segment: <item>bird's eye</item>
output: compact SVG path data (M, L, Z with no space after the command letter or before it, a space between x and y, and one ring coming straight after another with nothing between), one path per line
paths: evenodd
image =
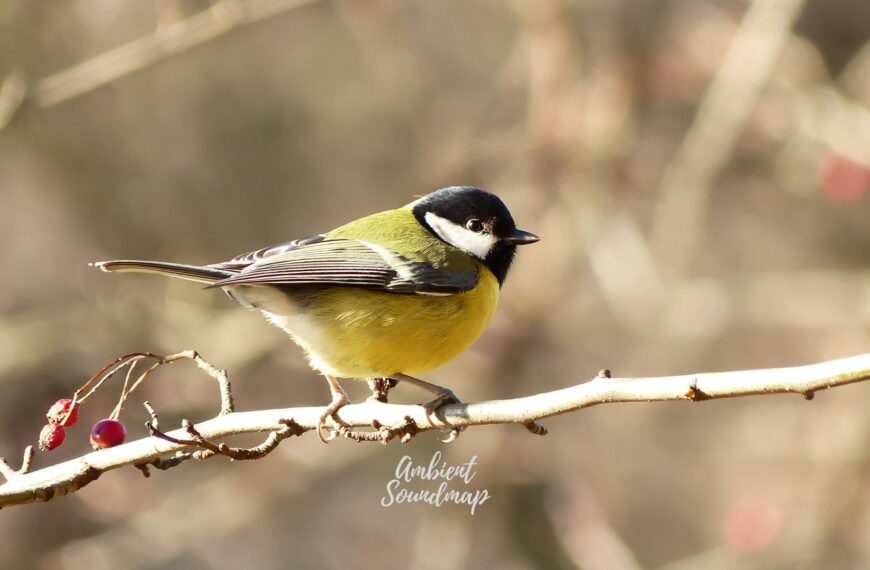
M483 223L478 219L471 219L466 222L466 228L471 231L476 233L482 231L484 227Z

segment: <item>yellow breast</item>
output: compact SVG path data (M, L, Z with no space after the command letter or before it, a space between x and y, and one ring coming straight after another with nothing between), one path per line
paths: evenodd
M480 277L477 287L465 293L441 296L423 295L405 295L348 288L330 288L308 294L296 301L306 306L304 313L291 318L293 322L279 323L307 353L312 367L326 374L347 378L364 378L387 377L396 373L414 375L436 368L460 354L479 338L492 316L498 301L499 287L496 278L485 266L479 264Z

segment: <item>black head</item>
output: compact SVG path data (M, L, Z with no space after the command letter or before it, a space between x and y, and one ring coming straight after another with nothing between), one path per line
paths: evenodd
M478 188L466 186L456 186L438 190L414 202L412 210L418 221L438 238L482 260L498 279L499 285L503 283L514 257L517 246L536 242L539 238L533 234L517 229L514 220L504 203L496 196Z

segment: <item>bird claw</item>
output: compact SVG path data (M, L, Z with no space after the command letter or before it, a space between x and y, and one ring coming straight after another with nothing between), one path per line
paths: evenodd
M318 425L318 435L322 442L327 444L337 438L340 432L340 430L329 427L323 425L325 420L322 416Z
M320 440L324 443L328 443L336 438L338 434L338 430L324 425L329 418L336 422L334 415L337 410L349 403L346 399L344 402L334 400L320 416L317 427L317 433ZM325 431L329 431L329 435L325 435Z
M457 439L460 434L464 429L464 427L458 427L452 429L447 433L445 438L440 441L444 444L448 444L451 443Z

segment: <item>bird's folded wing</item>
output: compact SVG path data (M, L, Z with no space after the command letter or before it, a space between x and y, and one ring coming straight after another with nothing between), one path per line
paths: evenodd
M270 257L274 257L283 253L297 249L303 246L321 242L326 239L325 233L289 241L257 250L237 256L231 260L210 265L213 268L231 271L239 271L255 263Z
M449 271L439 270L429 263L414 261L378 245L362 241L344 239L322 240L290 242L241 256L223 264L217 264L213 267L238 269L240 273L209 285L215 287L235 285L332 286L345 286L408 294L453 294L470 290L477 284L478 274L474 268Z

